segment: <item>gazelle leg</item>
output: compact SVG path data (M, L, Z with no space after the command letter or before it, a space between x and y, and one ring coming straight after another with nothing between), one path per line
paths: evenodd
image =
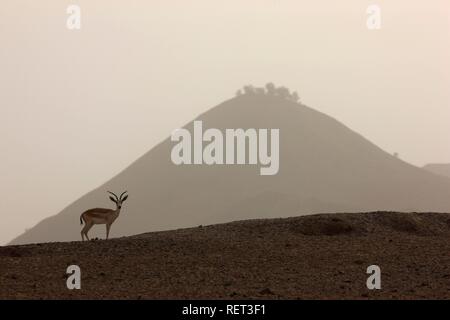
M109 235L111 224L106 224L106 239L110 238L109 237Z
M88 231L92 228L93 224L89 223L87 223L83 229L82 231L82 235L84 234L89 242L89 240L90 240L88 236Z
M87 238L86 232L87 230L87 224L86 224L81 231L82 241L84 241L84 240L85 234Z

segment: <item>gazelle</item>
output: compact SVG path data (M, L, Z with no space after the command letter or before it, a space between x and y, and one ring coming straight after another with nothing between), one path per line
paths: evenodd
M80 219L80 224L83 224L83 220L85 224L81 232L82 241L84 241L84 235L89 241L88 233L92 226L96 224L106 224L106 239L109 239L109 234L110 228L112 224L118 217L120 213L122 206L123 202L128 199L127 191L123 192L118 198L116 194L109 191L107 192L114 196L114 198L110 196L109 199L117 205L115 210L112 209L98 208L88 210L81 214Z

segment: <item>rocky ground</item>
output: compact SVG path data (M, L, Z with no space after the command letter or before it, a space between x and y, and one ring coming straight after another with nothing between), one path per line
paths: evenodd
M426 213L377 213L315 215L283 219L255 220L153 233L105 241L33 244L29 245L0 247L0 299L207 299L433 299L450 299L450 214ZM73 263L81 267L81 290L68 290L66 286L66 268ZM381 267L381 290L368 290L366 286L366 268L374 264Z

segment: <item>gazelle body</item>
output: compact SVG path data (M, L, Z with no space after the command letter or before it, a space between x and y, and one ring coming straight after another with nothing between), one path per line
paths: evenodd
M85 225L81 231L82 242L85 236L89 241L88 233L92 226L96 224L106 224L106 239L108 239L111 226L118 217L120 213L122 207L122 203L128 198L128 195L125 195L126 191L122 193L119 198L114 193L107 191L114 196L114 198L110 196L110 200L116 204L116 209L95 208L88 210L81 214L80 218L80 222L82 225L84 220Z

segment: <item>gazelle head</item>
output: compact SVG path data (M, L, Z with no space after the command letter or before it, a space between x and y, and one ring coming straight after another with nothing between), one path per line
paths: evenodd
M128 192L127 191L123 192L119 197L115 194L112 192L108 191L108 193L109 193L115 197L109 196L111 197L109 197L111 201L112 201L117 204L117 209L121 209L123 202L127 201L128 195L124 195Z

